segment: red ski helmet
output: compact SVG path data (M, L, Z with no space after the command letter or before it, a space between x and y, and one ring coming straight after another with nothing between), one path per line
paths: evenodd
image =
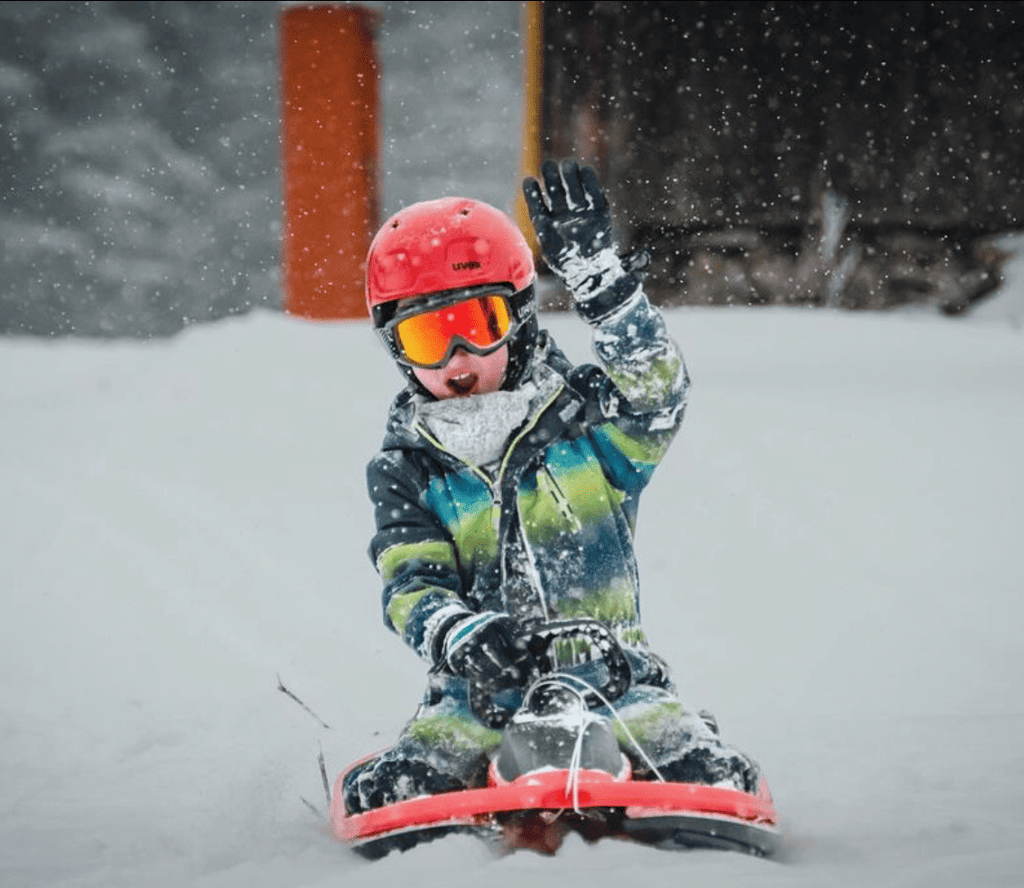
M530 285L535 276L532 252L524 236L509 216L486 203L466 198L452 197L416 203L392 216L379 231L371 243L366 266L366 300L372 316L376 307L401 299L488 284L510 284L516 293Z
M384 326L394 317L400 300L449 293L456 299L462 291L483 285L504 285L512 288L511 308L519 330L510 343L510 366L506 373L505 388L515 387L532 359L534 341L537 334L536 308L533 292L535 273L532 250L521 231L507 214L483 202L467 198L449 197L416 203L396 213L381 228L372 241L366 261L365 291L368 310L374 325L388 349L395 353ZM415 376L406 368L402 371L415 383Z

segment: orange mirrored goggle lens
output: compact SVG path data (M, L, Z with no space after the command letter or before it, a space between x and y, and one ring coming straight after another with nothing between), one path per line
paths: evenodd
M469 299L400 320L394 327L395 342L404 357L411 363L425 367L439 366L446 359L451 341L457 337L474 350L484 354L499 345L507 335L513 323L505 298L499 295L487 295Z

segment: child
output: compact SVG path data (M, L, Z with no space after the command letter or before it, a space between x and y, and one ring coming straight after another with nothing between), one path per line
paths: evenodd
M596 618L612 629L626 650L634 681L615 708L661 776L669 780L729 785L754 793L760 775L755 763L719 741L713 719L690 712L677 698L666 665L650 650L640 623L638 577L633 548L638 496L675 435L683 414L688 381L683 361L642 288L638 263L620 259L614 251L607 200L592 170L548 161L524 187L529 214L546 261L571 294L578 314L592 327L599 365L572 366L537 322L532 251L511 218L484 203L455 197L416 204L389 219L373 241L367 260L367 302L374 326L409 383L392 405L382 450L368 466L368 489L376 511L376 531L369 550L383 582L384 621L431 666L425 698L393 748L348 775L343 796L350 813L415 797L484 784L488 757L501 735L474 715L466 701L470 682L490 693L521 694L533 664L523 642L531 630L553 619ZM568 670L586 675L587 663L568 664Z

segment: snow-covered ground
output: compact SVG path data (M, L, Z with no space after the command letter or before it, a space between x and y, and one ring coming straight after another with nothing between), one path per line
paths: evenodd
M1024 526L1024 333L996 310L1024 296L1018 282L976 319L764 309L672 310L667 316L695 377L688 420L640 509L639 549L649 635L674 666L687 698L718 713L725 735L764 764L796 853L785 865L722 854L673 855L624 845L569 843L555 860L527 854L494 861L468 839L440 843L370 865L334 844L304 800L325 807L316 758L322 747L330 771L392 739L419 699L422 667L380 623L378 581L364 552L372 526L362 468L381 437L384 412L401 379L362 321L320 325L266 311L193 329L173 340L147 343L0 341L0 602L0 884L18 886L241 886L392 885L558 884L581 877L595 888L632 884L908 886L1017 885L1024 883L1024 744L1021 532ZM570 315L544 318L571 356L588 358L588 331ZM317 717L278 690L279 678Z
M420 696L423 667L380 623L378 581L365 552L373 524L362 477L400 378L362 321L320 326L264 310L149 343L0 339L0 887L265 888L518 885L659 886L1024 886L1024 646L1019 639L1024 616L1024 251L1020 237L1004 291L963 319L920 313L870 315L776 309L675 309L667 315L695 379L688 419L641 506L638 543L648 634L673 665L686 698L717 713L726 738L750 751L765 767L795 852L785 865L712 852L677 855L612 843L589 847L572 840L554 860L526 854L495 861L469 840L452 840L368 865L335 845L309 806L326 807L316 759L322 748L330 772L393 739ZM384 203L387 213L412 199L460 191L507 207L517 179L507 120L516 114L516 4L393 4L379 4L397 25L381 32L385 75ZM544 318L570 356L589 358L587 330L571 316ZM457 17L467 8L482 18L467 31ZM445 77L424 77L421 56ZM316 714L278 691L279 680Z

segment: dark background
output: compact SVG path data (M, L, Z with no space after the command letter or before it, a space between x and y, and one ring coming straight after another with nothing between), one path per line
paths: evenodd
M918 302L955 314L995 288L1004 256L990 236L1024 225L1022 3L575 3L544 3L544 155L579 155L596 163L611 191L623 245L653 250L652 294L663 303L798 304L877 309ZM280 308L280 178L277 41L278 4L202 2L0 3L0 334L164 337L186 326L261 307ZM381 166L384 216L413 200L463 192L510 210L518 187L521 69L518 3L361 3L379 11L385 118Z
M876 308L926 301L950 313L961 310L995 286L1001 258L986 236L1024 224L1024 3L839 2L576 2L543 4L545 33L544 122L545 153L564 155L577 146L597 165L623 215L622 241L633 246L654 245L665 298L689 302L830 304L850 308Z

